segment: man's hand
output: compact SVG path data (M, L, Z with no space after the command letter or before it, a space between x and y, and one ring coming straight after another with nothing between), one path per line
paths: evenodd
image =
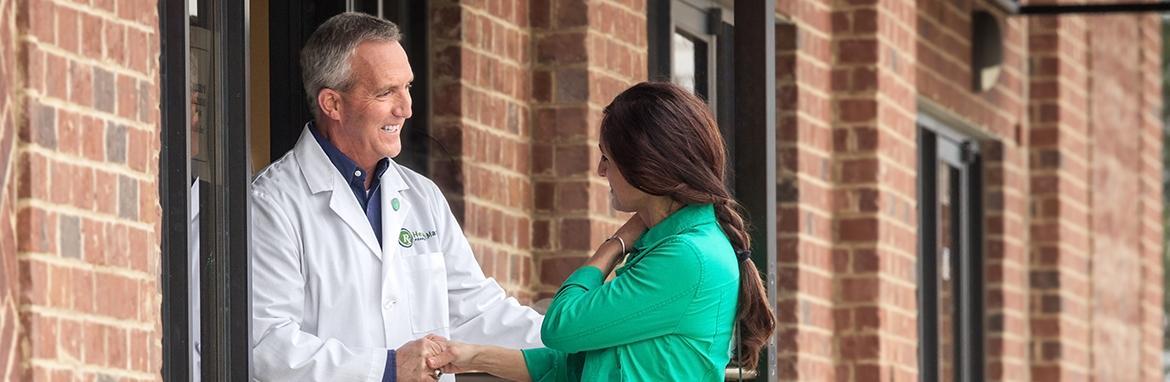
M429 335L423 338L408 342L396 350L396 357L397 381L404 382L422 382L433 381L438 378L437 370L449 363L454 357L447 350L447 340L439 336Z

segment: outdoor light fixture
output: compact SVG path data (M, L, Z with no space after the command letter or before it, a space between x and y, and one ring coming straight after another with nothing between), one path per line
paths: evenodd
M984 92L990 90L996 83L1002 68L1003 60L1003 42L1001 30L997 18L991 13L984 11L975 11L972 16L971 57L973 88L975 92Z

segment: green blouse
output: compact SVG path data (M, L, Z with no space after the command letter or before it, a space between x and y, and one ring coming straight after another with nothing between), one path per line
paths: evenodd
M564 282L547 311L542 328L542 339L547 348L523 350L523 355L532 381L722 381L730 356L730 345L738 299L739 271L733 248L717 222L712 204L685 206L650 229L634 244L633 251L611 281L604 282L605 275L596 267L581 267Z

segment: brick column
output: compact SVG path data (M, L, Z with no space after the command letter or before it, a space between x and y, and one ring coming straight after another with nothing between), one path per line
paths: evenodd
M1137 68L1140 78L1140 91L1138 118L1141 126L1136 138L1139 142L1140 152L1139 172L1140 206L1138 210L1140 218L1139 252L1141 259L1141 295L1139 299L1141 323L1140 380L1155 381L1162 379L1163 324L1164 314L1162 307L1164 270L1162 264L1165 249L1163 239L1164 223L1160 214L1163 210L1162 185L1159 181L1164 174L1162 131L1163 123L1158 116L1164 105L1161 90L1162 78L1160 53L1163 47L1160 15L1146 15L1138 18L1140 27L1138 49L1140 64Z
M828 25L808 21L829 16L829 5L824 2L803 3L779 1L780 20L793 20L777 25L776 36L777 113L778 205L777 323L779 376L781 380L835 380L833 333L833 273L835 269L831 259L833 193L830 156L836 144L842 147L856 143L855 138L842 136L840 141L835 141L830 126L829 91L874 85L873 70L842 70L831 75L828 64L831 60ZM866 267L875 257L849 264L849 259L842 257L839 268Z
M880 0L870 2L834 3L832 20L833 73L847 73L863 78L849 89L833 92L831 101L834 141L844 143L833 150L832 175L835 183L833 208L834 320L835 347L839 354L836 378L848 380L867 378L898 380L917 380L917 316L915 267L917 238L916 193L916 124L915 71L916 57L914 12L916 3L908 0Z
M624 1L532 0L532 23L535 48L533 80L534 120L532 149L534 193L533 251L539 262L538 293L548 298L569 274L584 262L594 249L625 220L609 207L607 182L595 174L600 155L598 148L601 111L618 93L647 76L645 20L646 5L644 0Z
M1030 122L1029 153L1032 215L1030 248L1031 362L1033 380L1087 380L1090 372L1089 294L1090 290L1088 192L1089 173L1088 124L1086 111L1089 107L1086 94L1088 56L1085 44L1088 28L1084 18L1062 16L1030 19L1028 49L1033 71L1030 76L1029 118Z
M528 1L469 2L459 1L434 1L432 5L432 51L434 55L433 132L439 143L431 148L432 176L448 198L485 274L496 279L509 293L524 302L530 302L533 296L530 279L533 272L531 246L532 182L530 176L532 162L528 155L531 145L531 33L528 27Z
M1086 31L1089 59L1089 132L1088 141L1091 178L1089 188L1091 255L1090 259L1092 375L1095 380L1140 380L1142 351L1141 299L1143 278L1141 249L1142 243L1142 197L1141 180L1142 118L1143 108L1140 91L1130 89L1142 89L1140 25L1134 15L1093 16L1093 31ZM1120 40L1134 43L1119 44Z
M158 193L159 113L159 42L157 6L151 1L130 4L101 1L82 6L70 1L0 2L17 17L18 48L28 73L7 73L4 77L20 106L5 123L5 136L15 128L20 138L15 154L0 157L17 159L5 177L16 180L16 194L5 193L3 206L15 207L16 258L19 265L21 297L19 302L21 357L17 380L79 379L158 380L161 363L159 264L160 212ZM6 266L5 276L14 276Z
M17 130L23 125L24 115L20 86L26 76L26 59L20 55L21 49L18 26L16 9L28 5L18 3L14 0L0 0L0 70L0 354L9 355L0 359L0 380L18 380L21 376L20 364L26 359L20 353L20 334L18 324L18 299L21 292L17 258L17 233L13 218L16 207L17 177L14 170L16 159L14 153L17 137Z

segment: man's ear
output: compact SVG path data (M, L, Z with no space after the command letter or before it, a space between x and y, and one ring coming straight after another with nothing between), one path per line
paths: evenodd
M323 88L318 93L317 98L318 106L321 112L322 116L335 120L340 120L341 116L340 106L341 100L341 94L333 89Z

